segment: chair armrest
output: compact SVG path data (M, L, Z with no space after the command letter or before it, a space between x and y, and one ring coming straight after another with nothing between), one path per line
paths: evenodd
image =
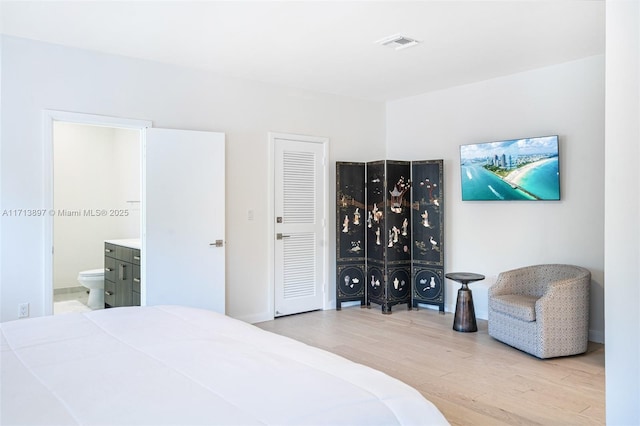
M549 321L556 323L561 320L570 322L575 321L579 322L588 321L589 313L590 286L591 276L589 271L580 276L552 282L547 284L546 290L543 296L536 301L536 318L543 323Z

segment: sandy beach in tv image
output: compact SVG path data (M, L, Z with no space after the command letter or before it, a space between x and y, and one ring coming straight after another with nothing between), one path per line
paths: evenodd
M462 200L560 200L558 148L558 136L553 136L538 137L465 145L460 146L462 194Z

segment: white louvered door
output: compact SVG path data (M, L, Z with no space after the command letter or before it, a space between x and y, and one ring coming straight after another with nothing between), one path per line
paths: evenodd
M276 220L274 241L275 281L275 317L319 309L323 308L323 291L325 280L325 252L324 248L325 206L325 188L324 143L276 138L274 147L275 159L274 163L275 213Z

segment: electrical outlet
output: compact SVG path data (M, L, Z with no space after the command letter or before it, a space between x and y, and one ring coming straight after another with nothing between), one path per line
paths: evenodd
M29 303L23 303L19 304L19 318L24 318L29 317Z

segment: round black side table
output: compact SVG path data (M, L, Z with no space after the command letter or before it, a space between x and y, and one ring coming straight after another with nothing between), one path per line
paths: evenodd
M445 273L445 277L454 281L461 283L461 287L458 291L457 298L456 309L454 318L453 329L460 332L477 332L477 326L473 301L472 293L468 286L469 283L485 279L485 276L480 274L464 272Z

